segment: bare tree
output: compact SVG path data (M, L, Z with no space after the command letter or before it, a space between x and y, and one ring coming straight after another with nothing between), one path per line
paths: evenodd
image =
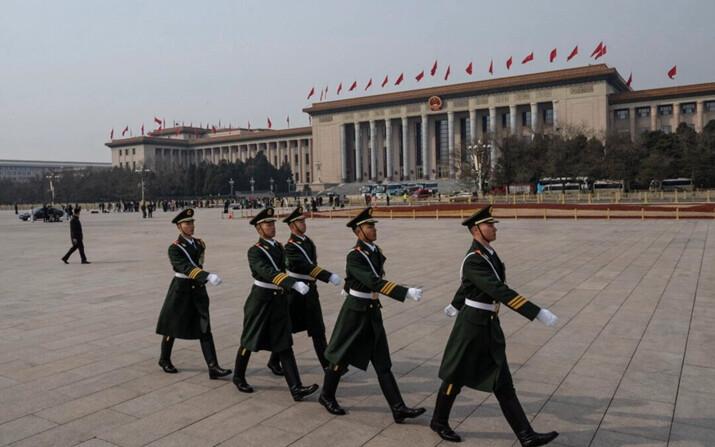
M490 154L491 146L481 141L473 139L456 146L452 154L453 166L459 183L466 189L473 191L478 191L484 195L485 181L491 174L490 165Z

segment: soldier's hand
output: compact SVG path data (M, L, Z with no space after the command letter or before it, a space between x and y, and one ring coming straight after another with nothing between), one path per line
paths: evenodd
M211 284L215 286L219 286L222 282L221 278L218 275L210 273L207 278L207 279Z
M554 326L559 319L550 311L542 308L536 318L541 322L548 327Z
M422 297L422 291L421 289L413 288L409 288L407 293L407 297L416 301L419 301Z
M340 291L341 296L343 299L347 298L348 294L348 292L343 289L341 289L341 293Z
M330 283L336 286L340 285L341 281L341 278L336 274L331 274L329 281Z
M458 310L453 306L451 304L446 307L445 307L444 311L445 315L451 318L457 315L458 314Z
M309 286L304 283L300 281L296 281L292 287L292 288L298 292L302 295L303 295L307 294L309 290Z

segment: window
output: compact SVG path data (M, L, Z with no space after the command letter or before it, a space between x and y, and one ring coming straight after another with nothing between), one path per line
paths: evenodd
M310 164L309 158L309 154L307 152L305 155L305 164L308 165Z
M508 129L509 129L511 125L510 120L510 113L506 113L502 114L502 127Z
M135 149L136 148L132 148L132 155L135 155L136 154Z
M288 164L289 160L288 162L288 155L284 155L284 164Z
M297 153L295 154L294 155L294 165L298 165L299 163L299 154Z
M482 119L482 124L483 132L489 132L490 128L490 117L488 116L483 116Z
M278 156L276 155L274 155L274 167L278 167Z
M136 162L133 161L132 164L132 169L135 170L136 170Z
M629 118L629 111L630 110L626 109L615 110L615 116L617 120L625 120Z
M658 107L659 113L661 116L672 115L673 111L673 109L672 105L663 105Z
M708 112L715 111L715 101L709 101L705 103L705 108Z
M309 183L310 181L310 172L306 172L305 175L305 179L306 183Z
M554 118L553 109L547 109L549 110L544 110L544 123L547 125L553 125L554 123Z
M297 171L294 175L295 175L295 182L296 184L300 182L300 175Z
M670 134L672 131L672 127L668 125L662 125L660 129L661 131L667 134Z
M532 124L532 120L531 113L530 111L526 111L522 113L522 122L524 127L530 127Z
M641 107L636 109L636 114L637 112L638 117L642 118L649 117L650 115L650 107Z
M695 113L696 109L696 107L695 103L684 103L686 104L682 104L682 113L685 114L691 114Z

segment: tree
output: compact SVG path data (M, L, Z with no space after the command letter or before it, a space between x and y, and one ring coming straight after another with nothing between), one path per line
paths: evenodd
M471 140L464 144L457 145L452 154L452 160L454 171L456 172L459 183L466 189L470 191L480 191L484 194L484 180L490 176L490 156L491 146L487 144L483 144L480 140Z

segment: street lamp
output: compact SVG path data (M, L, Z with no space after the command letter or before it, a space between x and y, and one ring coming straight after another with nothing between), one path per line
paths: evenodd
M255 181L253 178L252 176L249 182L251 187L251 191L252 195L254 193L254 189Z
M141 168L134 171L140 173L140 182L138 185L141 189L141 203L144 203L145 199L145 182L143 176L144 172L150 172L150 170L149 169Z
M472 152L473 157L475 166L477 173L478 189L480 194L483 194L483 185L484 179L486 175L484 171L484 165L486 161L487 156L491 148L491 144L484 144L481 140L477 140L476 144L468 147Z
M231 178L230 178L229 182L228 182L230 186L230 195L233 199L233 197L234 180Z
M291 178L287 178L286 180L288 189L287 191L290 192L291 190L291 182L292 184Z
M51 172L45 177L50 180L49 181L49 185L52 196L52 203L54 206L55 196L55 190L54 186L53 181L54 180L58 178L53 172Z
M274 180L272 177L269 179L270 183L270 191L273 192Z

